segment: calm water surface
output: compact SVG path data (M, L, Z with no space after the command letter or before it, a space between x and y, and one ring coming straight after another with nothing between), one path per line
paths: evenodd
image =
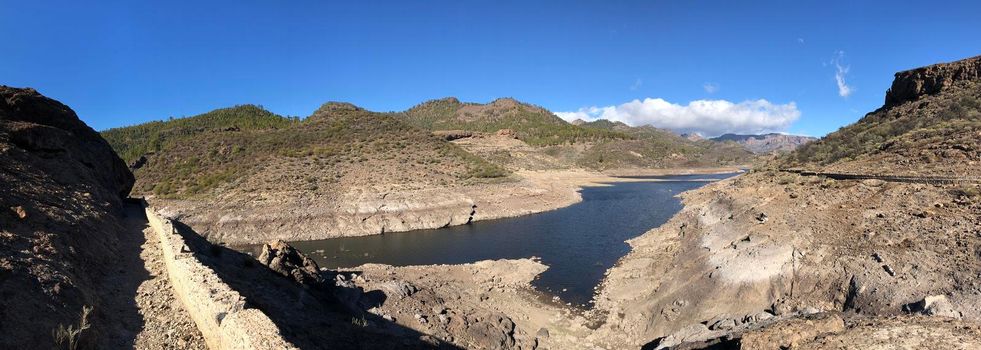
M563 300L577 304L587 304L605 272L630 250L625 241L662 224L682 208L678 194L704 185L710 181L730 177L736 174L716 174L648 177L660 182L615 183L607 187L592 187L581 190L583 201L568 207L543 213L519 217L475 222L469 225L360 237L338 238L318 241L290 242L293 246L314 258L321 266L329 268L352 267L367 263L381 263L399 266L411 265L468 263L482 260L539 257L549 268L533 283L538 289L560 296Z

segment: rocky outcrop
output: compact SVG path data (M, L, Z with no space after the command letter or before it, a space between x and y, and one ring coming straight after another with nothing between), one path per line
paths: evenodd
M433 135L437 137L441 138L447 141L452 141L460 139L469 138L477 136L482 136L481 134L469 131L461 130L436 130L438 131L433 131Z
M291 246L281 240L277 240L263 245L258 261L262 264L267 266L272 270L286 277L288 277L305 286L323 286L324 279L316 262L301 253Z
M113 340L114 320L106 313L111 299L118 297L107 284L121 254L120 247L122 197L128 194L133 184L133 176L107 143L68 107L33 90L0 86L0 296L0 348L18 349L31 348L54 348L58 342L51 333L60 326L79 325L84 309L90 309L87 320L92 326L75 339L83 346L106 349Z
M981 79L981 55L971 58L952 62L933 65L896 73L895 78L885 97L885 105L888 107L919 99L921 96L936 94L955 85L958 81L973 80Z
M44 96L30 88L22 89L0 86L0 116L4 129L4 142L39 159L35 164L44 166L49 175L58 181L65 183L91 183L111 192L118 198L127 196L133 185L134 178L126 165L115 153L102 137L78 118L74 111L64 104Z

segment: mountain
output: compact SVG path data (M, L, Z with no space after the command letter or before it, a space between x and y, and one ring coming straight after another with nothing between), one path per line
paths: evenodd
M127 326L115 309L124 287L115 282L123 259L130 257L121 245L122 201L133 184L133 176L105 140L80 120L70 108L33 90L0 86L0 296L0 349L61 348L51 334L61 326L78 325L83 308L91 310L85 317L92 327L78 338L85 348L110 348L118 346L117 327Z
M814 137L782 134L776 133L771 133L767 134L753 135L726 134L710 139L719 142L725 142L730 141L738 143L742 145L755 154L766 154L780 152L790 152L807 143L818 139Z
M281 193L302 192L328 195L347 187L370 184L375 186L438 185L507 175L503 170L392 116L368 111L346 103L326 103L305 120L283 118L252 104L220 109L195 116L107 130L102 134L125 159L133 164L137 180L133 194L179 199L220 196L225 194L271 192Z
M546 109L509 98L500 98L486 104L460 102L457 98L449 98L427 101L400 114L410 123L421 128L435 131L442 130L460 130L476 132L493 133L506 129L514 132L519 139L533 146L543 146L626 138L624 134L591 128L584 128L568 123Z

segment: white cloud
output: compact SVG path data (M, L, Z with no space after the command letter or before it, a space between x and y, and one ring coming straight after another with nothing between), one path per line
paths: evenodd
M634 83L630 86L630 90L633 91L635 91L639 89L643 84L643 83L642 79L638 78L637 78Z
M803 44L805 43L805 39L801 38L797 38L797 42L798 40L799 44Z
M712 94L718 91L720 87L718 83L707 82L703 84L703 88L707 93Z
M836 67L835 79L837 84L839 97L848 97L854 90L854 88L848 85L845 80L845 76L849 73L850 66L843 66L842 63L845 53L842 51L838 51L832 61L832 64Z
M568 121L579 119L590 121L600 119L623 122L633 126L646 125L669 129L679 133L698 133L705 136L712 137L727 133L753 134L784 131L801 115L795 103L775 104L763 99L746 101L735 103L724 100L697 100L684 105L671 103L660 98L646 98L642 101L636 100L615 106L597 107L585 107L573 112L557 112L556 115Z

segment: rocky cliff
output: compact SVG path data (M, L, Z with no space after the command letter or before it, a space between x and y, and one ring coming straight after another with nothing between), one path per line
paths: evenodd
M888 107L915 100L925 95L933 95L952 87L960 81L978 80L981 76L981 55L971 58L949 63L943 63L895 73L894 81L885 96L885 105Z
M107 277L113 274L118 252L121 200L130 190L134 181L125 164L98 134L82 122L70 108L33 90L0 86L0 296L0 348L54 348L57 341L52 333L60 327L79 326L83 319L92 326L76 339L83 344L106 347L111 326L103 306L112 290L106 288ZM84 314L83 308L93 310Z

